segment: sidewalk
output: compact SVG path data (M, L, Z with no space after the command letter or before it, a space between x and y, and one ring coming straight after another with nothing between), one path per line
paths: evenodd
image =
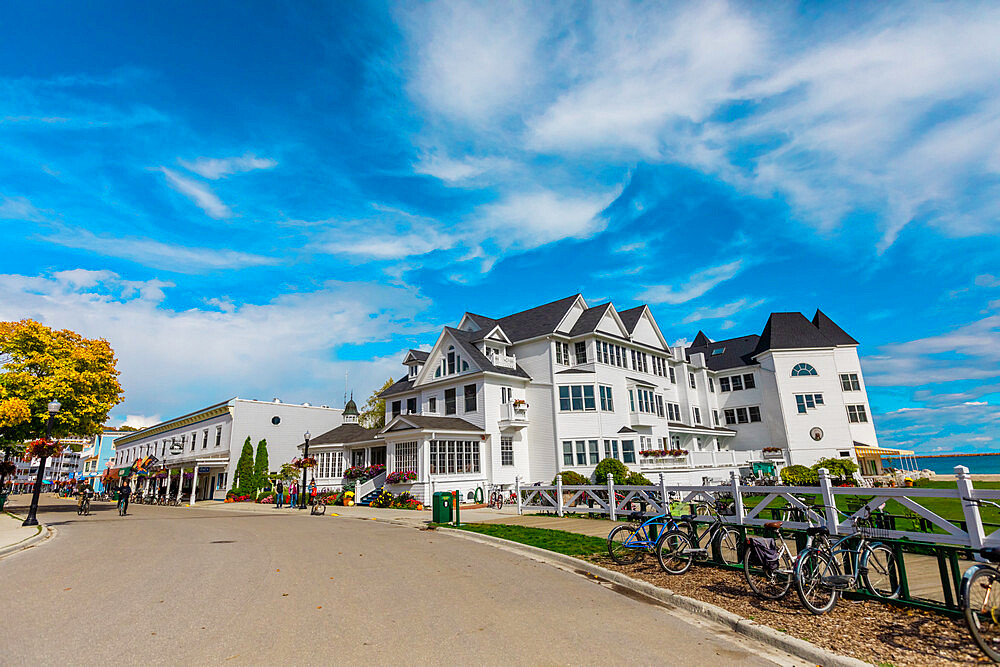
M21 525L25 518L13 515L6 512L0 512L0 555L16 549L17 545L38 535L44 529L40 526L34 526L24 527Z

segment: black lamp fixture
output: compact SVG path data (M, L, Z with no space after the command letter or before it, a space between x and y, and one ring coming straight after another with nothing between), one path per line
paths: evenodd
M37 512L39 497L43 479L47 457L43 456L40 459L28 515L21 526L34 526L38 524L36 516ZM47 405L48 416L46 430L46 440L51 442L54 417L60 410L61 406L58 401L53 400Z

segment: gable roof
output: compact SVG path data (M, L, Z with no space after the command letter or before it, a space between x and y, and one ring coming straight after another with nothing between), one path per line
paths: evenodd
M630 309L618 312L618 314L630 335L633 332L646 306L644 304Z
M383 398L397 394L404 393L412 389L414 382L413 378L403 377L388 388L379 394L379 398Z
M483 429L461 418L424 415L400 415L393 419L381 430L382 434L403 430L442 430L483 432ZM405 425L399 429L400 423Z
M700 331L698 335L707 342L703 345L693 345L685 349L688 361L693 354L701 353L705 355L706 365L709 369L717 371L757 364L752 358L760 337L756 334L719 341L711 341ZM713 356L712 351L724 348L724 352ZM699 336L694 340L699 342Z
M569 333L570 336L574 336L595 331L611 304L607 303L592 307L584 311L577 320Z
M420 363L426 362L430 352L413 349L409 349L404 360L404 364L411 359Z
M768 350L835 347L835 343L829 338L815 325L798 312L783 312L770 315L754 351L754 356Z
M332 444L344 444L369 441L376 439L378 433L378 429L367 429L357 424L343 424L310 440L310 446Z
M503 329L511 341L515 342L553 333L581 294L575 294L559 300L504 317L496 321Z
M445 327L445 331L449 332L472 362L484 371L531 379L529 375L518 366L513 369L494 365L477 347L474 342L481 339L477 332L468 332L450 327Z
M818 308L811 323L836 345L860 345L857 341L847 333L820 310Z
M489 329L496 326L496 320L487 317L468 312L464 315L471 320L482 329Z
M692 343L692 347L703 347L708 346L712 342L706 335L703 331L699 330L697 334Z

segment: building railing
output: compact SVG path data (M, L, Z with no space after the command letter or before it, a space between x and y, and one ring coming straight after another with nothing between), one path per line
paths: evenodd
M715 468L727 466L747 466L754 462L765 463L780 463L785 459L782 451L776 455L765 453L760 450L724 450L718 451L690 452L682 455L650 456L640 456L639 463L641 468L651 469L674 468Z
M516 367L516 357L512 355L492 353L489 356L489 360L493 365L506 368L515 369Z
M958 465L955 469L957 489L915 488L879 488L835 487L826 469L819 470L819 485L810 487L741 485L734 471L729 483L714 486L668 485L661 473L658 484L650 486L618 485L610 475L605 485L563 485L559 477L555 485L522 485L519 477L515 484L518 512L522 514L525 508L554 511L559 517L569 513L606 514L612 520L632 513L634 505L645 505L645 515L662 514L672 501L691 504L724 500L732 504L726 517L731 524L742 526L760 526L774 519L764 511L780 509L792 520L783 521L783 528L803 530L811 525L825 525L832 535L853 534L853 519L879 513L892 516L886 509L887 503L898 503L912 519L914 531L900 528L905 522L885 521L885 539L976 548L1000 546L1000 529L986 534L977 500L1000 501L1000 489L975 489L967 468ZM961 507L963 518L959 520L945 518L914 500L922 498L952 499ZM847 517L838 513L835 507L847 507ZM699 515L698 520L710 521L711 517ZM818 503L807 502L803 497L816 499Z

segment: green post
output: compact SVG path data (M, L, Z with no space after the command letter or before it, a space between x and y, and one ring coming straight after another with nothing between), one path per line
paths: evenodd
M454 526L460 526L459 505L460 497L460 493L457 489L454 493Z

